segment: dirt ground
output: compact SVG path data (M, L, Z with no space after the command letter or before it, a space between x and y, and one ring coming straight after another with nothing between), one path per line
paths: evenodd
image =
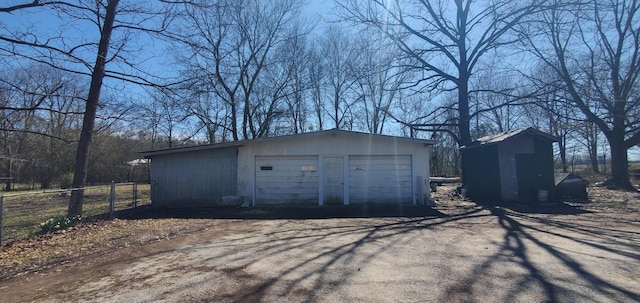
M640 302L640 203L637 192L614 198L606 191L591 191L592 196L600 195L600 202L566 205L552 205L539 208L480 206L451 195L451 188L443 188L436 193L437 207L333 208L255 208L192 212L145 212L128 216L109 224L127 226L146 220L175 224L182 229L159 235L153 231L137 230L124 239L106 240L104 248L91 248L63 262L58 261L41 269L11 274L0 282L0 302L353 302Z

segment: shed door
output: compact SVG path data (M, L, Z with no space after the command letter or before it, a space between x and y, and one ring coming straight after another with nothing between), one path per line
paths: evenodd
M412 203L412 164L410 155L387 155L383 156L349 156L349 200L351 204L374 203Z
M538 189L545 189L546 187L544 183L542 167L538 161L538 156L534 154L519 154L515 156L516 160L517 186L518 200L521 202L536 202Z
M308 204L317 205L319 189L318 156L256 156L255 177L255 182L256 204Z
M344 175L343 156L327 156L323 158L323 196L324 194L323 204L329 205L344 204Z

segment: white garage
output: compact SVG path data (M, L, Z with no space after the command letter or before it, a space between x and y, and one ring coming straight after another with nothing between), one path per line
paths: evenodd
M385 203L389 202L400 203L412 203L412 174L411 155L368 155L366 156L349 156L349 200L351 204L374 203Z
M282 204L286 203L295 204L318 204L319 189L318 156L256 156L255 178L256 182L256 204Z
M381 203L422 204L428 196L429 164L429 147L436 142L428 140L363 133L339 130L331 130L308 133L157 151L142 153L146 157L152 159L151 175L153 192L164 193L159 187L169 187L188 177L191 195L180 198L178 193L171 195L171 200L159 195L152 197L155 205L165 207L176 207L236 205L245 201L255 205L295 204L300 205L339 205ZM224 156L225 170L212 170L207 163L216 159L217 155ZM211 184L212 179L225 181L224 186ZM198 192L206 193L201 197L193 197ZM216 191L204 190L216 187Z

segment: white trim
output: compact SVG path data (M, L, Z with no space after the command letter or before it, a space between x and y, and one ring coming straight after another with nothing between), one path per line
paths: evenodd
M318 200L319 198L318 205L320 206L324 205L324 167L323 163L324 155L318 155L318 167L319 179Z
M347 154L343 155L343 184L342 182L343 188L343 204L345 205L349 205L349 198L350 194L349 187L349 156L350 155Z
M417 187L416 184L413 184L415 182L411 182L412 184L411 189L412 188L413 205L416 205L417 203L418 198L417 196L420 191ZM413 154L410 154L409 156L410 160L411 174L411 180L412 180L416 179L415 170L413 166L414 164L414 158Z
M256 159L258 156L254 154L254 155L252 158L252 162L250 166L252 168L253 172L251 175L253 179L251 181L253 184L251 191L252 189L252 206L256 206L256 190L257 184L256 179L256 168L255 170L256 163Z

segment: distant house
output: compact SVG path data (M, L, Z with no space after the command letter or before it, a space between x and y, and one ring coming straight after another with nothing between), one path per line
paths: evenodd
M159 207L204 207L232 205L248 202L253 205L290 204L321 205L334 204L392 203L419 204L424 202L428 194L429 166L429 148L435 142L427 140L371 134L339 130L329 130L316 132L258 139L143 152L144 157L151 160L151 181L152 205Z
M471 200L493 203L533 203L555 200L553 156L553 143L558 141L556 137L533 128L523 128L517 130L481 138L471 145L462 148L462 175L463 183L466 188L466 194Z

